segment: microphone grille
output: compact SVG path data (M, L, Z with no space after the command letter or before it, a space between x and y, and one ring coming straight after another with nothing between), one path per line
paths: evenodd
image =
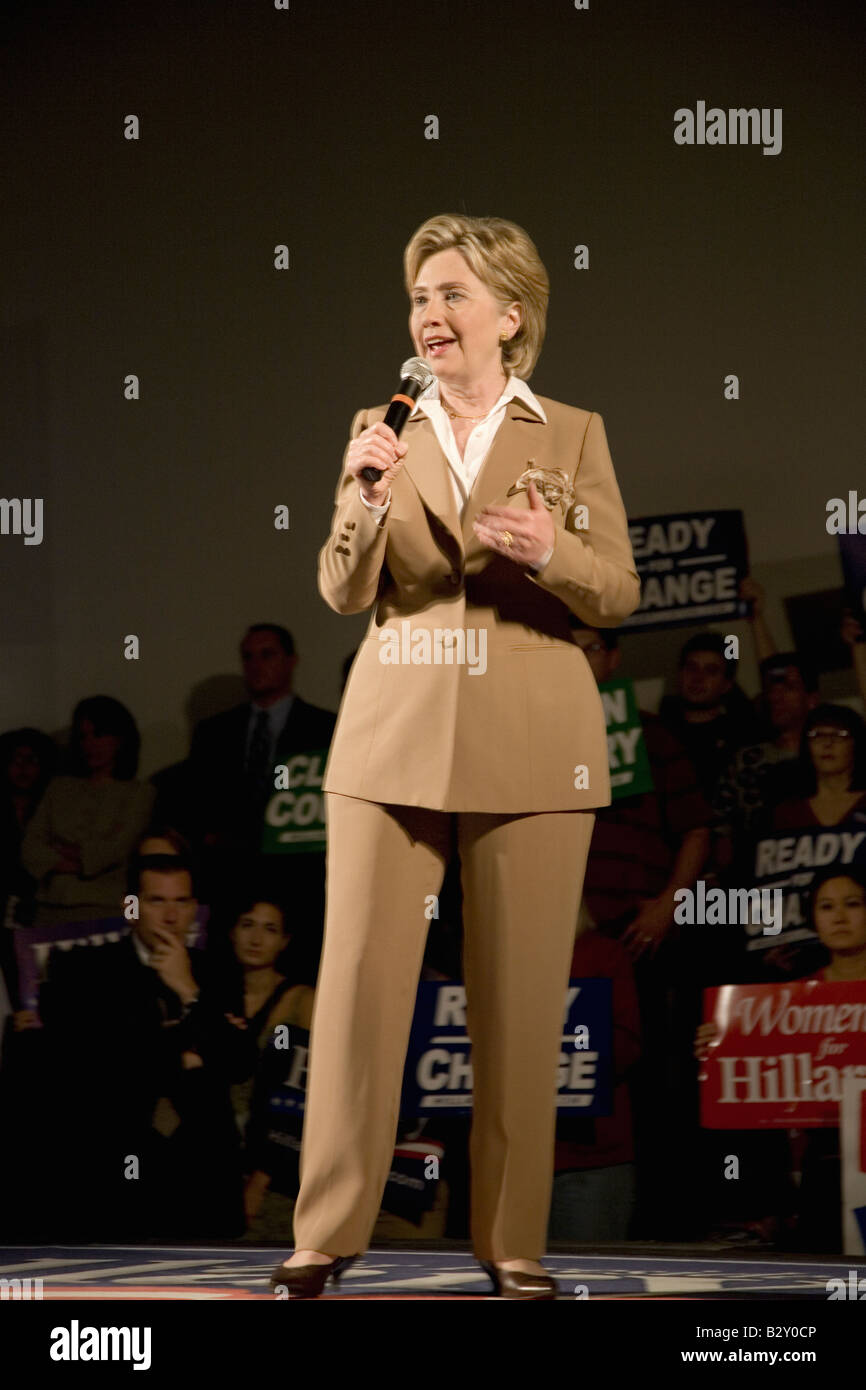
M429 386L434 379L434 374L427 363L420 357L415 356L405 360L400 369L400 375L401 379L408 377L418 381L421 393Z

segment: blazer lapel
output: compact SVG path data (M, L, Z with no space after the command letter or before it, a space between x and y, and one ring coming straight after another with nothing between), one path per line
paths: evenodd
M437 438L432 422L423 411L405 423L403 436L412 447L406 457L405 468L416 487L427 510L439 523L437 542L454 559L455 546L462 562L469 554L483 549L472 528L472 521L482 506L498 500L505 505L525 505L525 493L506 499L507 490L528 466L534 456L538 463L548 437L547 425L528 406L515 399L508 403L505 415L472 489L461 524L450 478L450 467Z
M544 421L519 400L512 400L506 408L506 413L471 491L462 522L462 539L466 558L485 549L476 536L472 526L473 521L483 506L496 502L502 505L521 507L527 505L527 494L521 493L507 498L508 489L531 464L533 457L540 467L549 434Z
M415 418L407 420L402 435L409 447L404 467L417 489L430 518L434 539L452 563L456 562L462 565L463 555L460 520L451 482L451 470L437 437L432 422L426 414L420 412Z

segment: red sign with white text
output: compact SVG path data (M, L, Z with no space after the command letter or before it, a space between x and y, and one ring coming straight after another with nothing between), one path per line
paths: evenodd
M824 983L812 980L773 984L725 986L704 991L704 1020L716 1022L719 1032L701 1069L701 1122L704 1128L723 1129L830 1127L839 1126L843 1080L848 1075L866 1077L866 982Z

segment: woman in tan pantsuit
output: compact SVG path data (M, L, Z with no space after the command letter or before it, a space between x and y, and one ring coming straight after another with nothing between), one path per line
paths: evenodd
M474 1250L503 1297L555 1297L555 1285L541 1266L552 1187L556 1081L568 976L595 808L611 802L605 724L597 686L585 656L571 638L570 611L593 626L617 626L637 607L641 591L601 416L532 393L527 385L544 337L549 280L532 241L518 226L499 219L441 215L420 226L403 257L413 345L436 375L397 437L383 422L387 405L357 412L343 462L330 535L319 556L319 591L339 614L374 610L347 684L324 778L328 828L326 928L313 1016L299 1193L294 1216L295 1252L271 1277L283 1297L313 1297L367 1246L393 1155L404 1062L429 921L424 908L441 886L455 820L464 898L464 970L474 1086L471 1144L471 1224ZM359 477L370 466L384 471L378 484Z

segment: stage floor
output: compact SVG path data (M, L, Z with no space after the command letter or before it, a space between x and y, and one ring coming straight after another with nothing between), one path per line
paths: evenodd
M768 1253L745 1254L715 1247L653 1247L641 1250L629 1245L627 1254L608 1247L604 1253L548 1254L543 1263L559 1283L559 1299L696 1301L727 1299L750 1300L827 1300L829 1279L848 1281L852 1269L862 1278L866 1273L863 1257L787 1258ZM95 1246L0 1246L0 1280L41 1279L43 1300L112 1301L135 1300L274 1300L267 1282L274 1265L287 1252L263 1247ZM342 1277L338 1293L331 1282L324 1297L330 1300L387 1299L486 1299L492 1297L491 1283L469 1251L373 1248ZM3 1298L15 1297L15 1287L3 1284Z

